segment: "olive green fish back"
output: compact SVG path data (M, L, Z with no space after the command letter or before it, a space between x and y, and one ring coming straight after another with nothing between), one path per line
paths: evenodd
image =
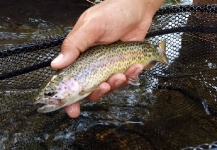
M142 42L117 42L112 44L106 45L101 45L95 46L91 48L87 51L81 54L81 55L73 64L66 68L62 70L60 80L67 77L72 78L72 77L81 83L83 87L88 86L86 85L91 85L98 81L102 81L106 79L117 72L122 73L127 69L134 64L139 63L145 65L152 61L157 61L161 54L161 53L157 46L151 44L146 41Z

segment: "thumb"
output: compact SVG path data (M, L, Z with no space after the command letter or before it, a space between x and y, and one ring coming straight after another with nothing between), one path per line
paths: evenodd
M92 28L91 25L87 26L84 25L80 27L76 27L76 25L73 29L67 36L63 42L61 49L61 53L51 62L51 66L56 69L61 69L69 65L75 61L81 52L83 52L88 48L94 44L97 38L97 34L94 34L93 30L90 28Z

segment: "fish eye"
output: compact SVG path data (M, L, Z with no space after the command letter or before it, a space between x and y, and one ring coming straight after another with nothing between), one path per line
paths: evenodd
M52 96L54 94L50 92L49 92L44 94L47 96Z

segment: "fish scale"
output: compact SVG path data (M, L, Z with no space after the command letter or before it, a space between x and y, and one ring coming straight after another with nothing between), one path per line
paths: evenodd
M81 54L79 58L71 65L62 70L57 72L47 84L40 92L37 98L35 103L40 103L46 104L37 110L43 113L54 111L61 108L69 105L86 97L93 91L97 89L99 84L109 79L113 75L117 73L124 73L128 68L134 64L142 64L146 69L150 64L150 67L159 62L166 64L168 64L168 60L165 53L166 42L164 39L159 45L159 47L153 45L146 41L144 42L118 42L106 45L99 45L93 47Z

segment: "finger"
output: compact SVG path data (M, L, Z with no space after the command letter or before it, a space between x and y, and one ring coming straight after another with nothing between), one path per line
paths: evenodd
M143 69L143 65L139 64L136 64L134 65L128 69L128 70L125 74L119 73L116 74L109 78L109 80L100 84L99 89L91 93L87 98L90 100L98 100L103 96L106 94L111 92L117 89L126 85L128 81L129 77L130 78L134 79L138 77L138 76L141 72Z
M69 65L73 62L74 62L81 52L85 52L84 51L95 43L101 35L101 31L100 33L101 28L96 27L92 26L94 25L90 19L90 23L88 19L88 22L84 22L82 25L80 22L76 23L75 27L73 29L67 36L63 42L60 55L51 62L51 66L56 69L60 69L65 67Z
M136 64L132 66L124 73L126 74L122 74L120 73L116 74L113 76L107 81L110 86L111 86L111 90L108 92L106 93L109 93L117 89L126 85L127 85L129 80L135 80L141 72L143 69L143 65L139 64Z
M85 39L87 35L82 31L75 31L73 35L72 33L67 36L63 42L61 52L58 57L54 59L51 63L51 66L56 69L60 69L65 67L69 65L73 62L74 62L81 52L85 51L92 43L90 40L89 43L85 40L82 40L83 39ZM81 44L81 40L84 41Z
M108 92L110 92L119 88L127 84L127 79L125 75L121 73L118 73L114 75L107 81L110 86L111 86L111 90Z
M64 108L69 117L73 118L77 118L80 114L80 104L81 103L77 102L71 105L67 106Z
M142 71L144 68L144 66L140 64L135 64L131 66L125 73L127 80L131 79L135 80Z
M99 89L96 90L90 94L87 98L87 99L95 101L100 99L102 97L109 91L110 91L111 88L109 84L105 82L104 82L99 85Z

